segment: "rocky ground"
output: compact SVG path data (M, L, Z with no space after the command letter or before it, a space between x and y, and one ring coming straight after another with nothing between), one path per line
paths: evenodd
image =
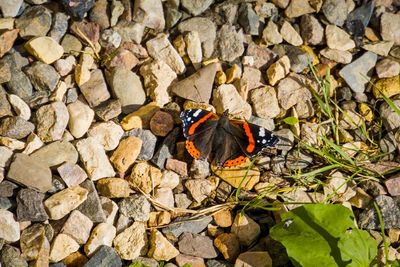
M151 267L160 265L177 266L292 266L284 248L269 236L269 230L279 219L280 213L293 209L296 205L277 205L283 202L309 202L340 203L353 210L359 227L367 230L379 243L378 263L399 259L400 199L399 151L400 147L400 17L398 0L363 1L359 0L247 0L134 0L0 0L0 266L129 266L133 261ZM204 108L220 113L229 108L232 117L244 119L273 131L282 140L269 153L237 168L218 169L207 161L193 160L185 151L179 112L189 108ZM379 220L373 201L379 205L389 247L385 258ZM280 210L266 211L260 207L270 207L272 202Z

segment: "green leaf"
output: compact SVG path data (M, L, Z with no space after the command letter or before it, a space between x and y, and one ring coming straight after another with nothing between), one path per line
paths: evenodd
M342 258L345 262L346 261L350 260L348 267L368 267L373 260L377 254L377 244L375 240L370 236L368 232L362 230L356 229L351 229L339 239L338 246L341 252Z
M336 204L309 204L297 208L282 215L282 222L274 226L270 232L271 237L284 245L291 260L295 266L319 266L322 261L326 267L348 266L351 260L345 256L348 254L347 246L351 241L355 244L364 244L364 246L358 245L353 247L352 253L359 255L370 255L364 260L370 262L371 257L375 257L376 244L374 245L366 238L365 234L356 234L348 235L350 240L343 239L346 234L348 229L356 228L352 211L344 206ZM339 248L339 241L342 239L343 244ZM365 266L363 265L349 265L352 266ZM361 232L365 231L357 230Z
M282 121L289 125L294 125L298 123L299 122L298 118L294 117L287 117Z

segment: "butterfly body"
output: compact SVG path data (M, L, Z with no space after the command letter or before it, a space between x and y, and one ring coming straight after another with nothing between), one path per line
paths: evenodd
M203 159L212 158L218 166L231 167L239 165L246 161L247 159L258 155L261 151L267 147L272 147L278 142L278 138L271 132L264 128L254 124L249 123L245 121L231 120L228 117L228 111L224 112L221 116L209 111L201 109L190 109L182 112L181 117L183 124L183 132L186 139L186 149L193 158L198 159Z

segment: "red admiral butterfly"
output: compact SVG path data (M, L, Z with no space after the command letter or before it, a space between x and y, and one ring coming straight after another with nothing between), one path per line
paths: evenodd
M205 159L212 156L218 166L231 167L239 165L245 162L249 158L256 156L265 148L275 146L279 139L271 132L264 128L244 121L234 120L228 119L228 109L221 116L209 111L201 109L190 109L182 112L180 116L183 123L183 133L186 139L186 149L193 158L198 159Z

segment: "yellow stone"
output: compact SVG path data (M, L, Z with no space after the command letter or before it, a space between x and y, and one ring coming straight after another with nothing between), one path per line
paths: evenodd
M217 71L215 78L215 81L217 85L225 84L227 79L226 74L222 71Z
M242 188L245 190L251 190L254 186L254 185L258 183L260 178L260 173L259 169L255 166L251 166L251 162L248 158L247 161L242 164L235 167L226 167L218 168L214 163L210 166L215 175L219 177L223 180L231 185L235 188Z
M135 162L141 150L142 144L143 143L141 139L132 135L121 141L118 147L114 152L110 159L110 160L118 171L122 173L126 172L131 165Z
M300 48L305 52L309 54L313 59L312 65L313 63L314 67L315 65L319 64L319 59L318 57L310 46L306 45L302 45Z
M373 29L369 27L366 27L365 30L365 37L371 41L373 42L377 42L381 40L379 38Z
M240 79L241 75L242 75L242 71L240 67L236 64L234 64L233 66L226 71L226 83L231 83L235 81L236 80Z
M381 93L375 88L379 88L379 89L385 96L390 97L391 97L400 93L400 75L397 76L388 78L386 78L380 79L375 82L375 86L372 87L373 92L375 97L378 98L382 98L382 97Z
M37 37L30 40L24 45L25 48L28 52L39 60L47 64L51 64L55 61L59 59L63 56L64 51L63 47L56 42L53 38L44 36L46 37Z
M202 62L203 66L206 66L213 63L218 63L219 61L219 59L217 58L212 58L208 59Z
M214 107L212 105L205 103L200 103L189 100L185 101L183 106L184 110L193 109L203 109L214 112L214 113L216 112Z
M366 104L364 103L360 103L358 106L359 112L362 117L367 121L369 122L373 121L374 117L372 109Z
M183 57L187 54L186 51L186 44L182 35L180 35L173 40L173 45L174 47L177 51L180 56Z
M163 236L163 234L155 229L150 230L150 248L148 254L149 257L153 258L158 261L168 261L174 258L179 255L179 251Z
M121 120L121 125L124 130L127 131L131 130L135 128L149 128L149 123L151 118L154 114L156 112L161 109L160 108L155 101L150 103L131 113L124 117L122 121Z

